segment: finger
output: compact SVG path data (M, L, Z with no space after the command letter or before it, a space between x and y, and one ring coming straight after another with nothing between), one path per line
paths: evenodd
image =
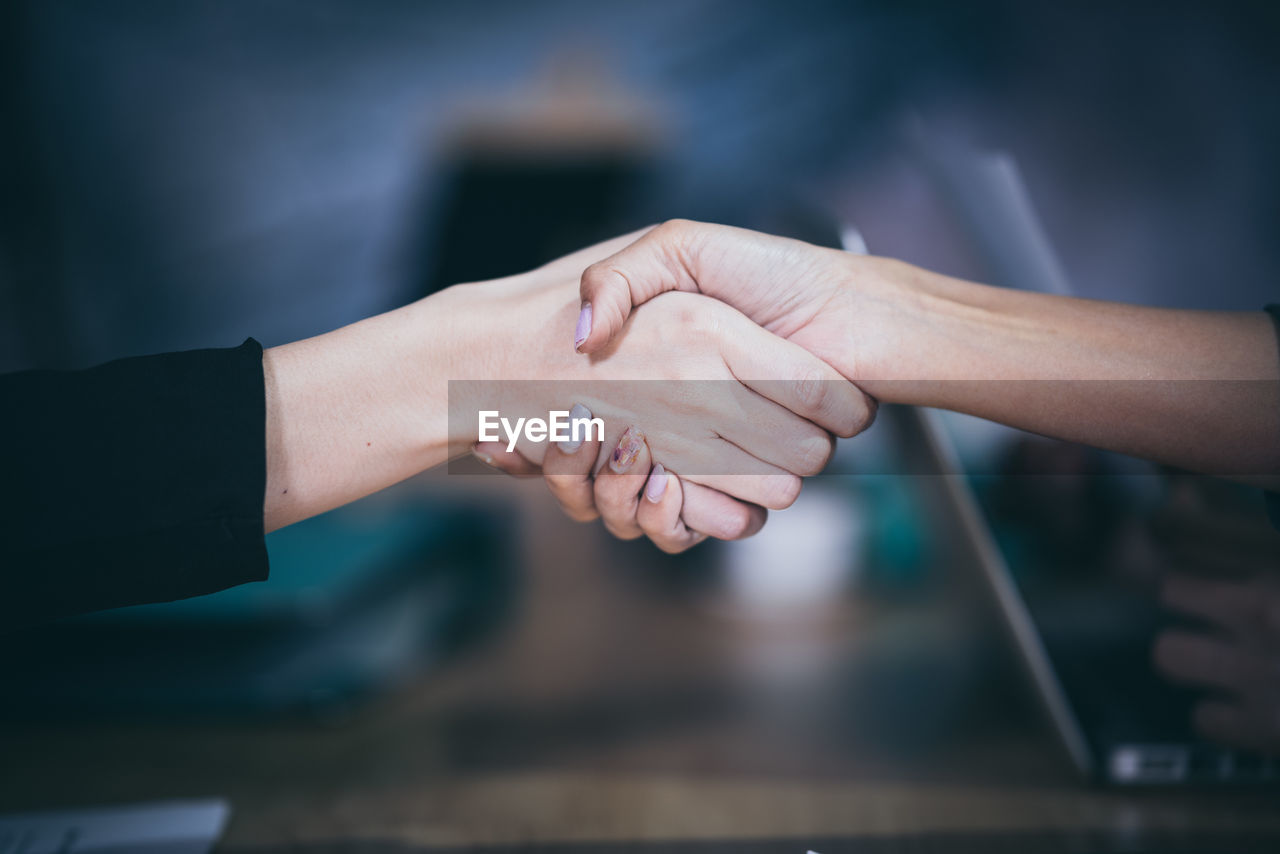
M1193 711L1193 720L1196 729L1207 738L1228 746L1274 753L1280 751L1280 711L1273 708L1263 709L1254 709L1243 704L1218 701L1206 701L1197 705Z
M1181 632L1170 631L1157 638L1154 655L1157 668L1173 681L1189 685L1220 688L1235 691L1248 686L1251 668L1248 659L1237 647L1218 639Z
M638 538L644 534L635 516L650 472L651 456L644 435L636 426L628 426L610 455L606 464L596 475L594 486L594 500L605 526L615 537L626 540Z
M683 504L680 478L659 463L654 465L646 482L642 498L636 513L636 520L645 535L662 551L673 554L682 552L705 539L707 535L690 530L681 517Z
M803 487L803 479L760 461L731 445L724 443L735 452L742 454L742 458L724 465L722 470L727 469L733 473L696 474L682 476L683 483L695 483L721 493L730 498L772 510L785 510L797 500Z
M541 470L538 466L527 459L517 451L508 451L505 444L497 442L483 442L474 444L471 451L474 456L486 465L512 476L525 477L539 474Z
M1250 585L1234 582L1205 579L1179 573L1170 575L1162 585L1161 598L1164 605L1175 611L1207 621L1236 634L1246 634L1260 617L1257 593Z
M687 262L696 254L692 250L693 223L669 222L654 228L615 254L590 265L581 275L580 292L582 307L579 323L575 333L575 348L581 353L592 353L606 345L622 327L634 307L666 291L675 290L698 291L698 286Z
M829 432L739 382L726 381L699 385L705 394L717 399L709 401L716 409L733 413L731 417L721 418L715 430L724 438L753 456L786 472L806 477L818 474L825 468L834 452L835 440Z
M680 455L683 482L693 481L723 492L733 498L772 509L784 509L794 502L802 487L801 479L788 471L758 458L735 444L709 430L691 443L683 427L658 419L658 424L649 425L656 431L647 435L646 444L658 449L682 448ZM741 412L731 412L720 419L727 422L741 416ZM781 445L776 437L761 436L759 440Z
M683 506L681 514L686 525L691 531L721 540L736 540L752 536L760 530L767 521L768 511L763 507L737 500L714 489L682 478L681 485Z
M875 400L864 393L828 364L795 343L763 331L742 316L747 334L722 334L722 353L730 370L739 381L767 399L841 437L851 437L865 430L874 420L877 405Z
M594 504L592 474L601 444L599 440L590 437L590 430L575 434L571 425L570 440L562 443L552 441L545 452L543 470L548 488L568 516L576 521L583 522L594 520L599 515ZM580 419L591 419L591 412L580 404L574 404L570 411L571 424Z

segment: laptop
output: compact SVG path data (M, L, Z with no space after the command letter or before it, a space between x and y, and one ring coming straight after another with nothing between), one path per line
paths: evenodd
M1157 633L1179 619L1161 609L1150 569L1158 563L1132 542L1157 517L1168 486L1165 473L1099 452L1089 474L1020 473L994 470L993 459L1020 459L1028 442L1051 450L1056 443L952 413L914 408L930 460L944 479L948 505L995 601L1027 675L1065 751L1082 776L1101 783L1127 785L1280 783L1280 761L1258 754L1227 749L1202 741L1191 729L1192 706L1204 693L1171 684L1154 670L1151 651ZM1043 506L1058 503L1072 520L1061 525L1044 522ZM1084 503L1095 505L1095 516L1111 515L1105 523L1078 509ZM1040 502L1027 498L1034 492L1043 493Z
M1089 780L1115 785L1236 784L1280 784L1280 761L1259 754L1230 750L1202 741L1191 729L1191 709L1205 693L1172 685L1154 670L1151 648L1159 631L1180 621L1158 605L1156 569L1161 561L1141 546L1159 540L1158 523L1170 493L1170 474L1142 461L1051 440L955 413L910 407L904 415L925 448L926 464L943 476L948 507L980 570L1042 706L1074 766ZM1011 157L946 148L921 133L907 141L919 166L942 191L992 270L992 279L1027 289L1066 294L1070 289ZM844 225L838 242L847 251L864 253L868 250L856 226ZM1246 500L1258 498L1239 488Z

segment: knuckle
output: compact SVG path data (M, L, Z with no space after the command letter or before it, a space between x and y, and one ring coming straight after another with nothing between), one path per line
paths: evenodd
M719 534L716 538L727 541L736 541L748 538L751 532L749 520L745 518L737 520L724 531Z
M864 430L869 428L870 425L876 424L876 416L879 411L879 401L870 395L859 392L860 400L862 406L859 410L858 429L859 433Z
M850 438L858 435L871 427L874 422L878 412L878 402L873 398L859 391L855 391L856 399L852 409L852 414L848 423L845 427L845 431L838 434L843 438Z
M766 492L766 499L763 503L765 507L775 510L782 510L791 506L798 499L802 486L802 479L794 475L770 475Z
M862 405L859 410L859 417L856 422L856 433L860 433L871 427L877 417L879 404L876 399L868 395L860 393L860 401Z
M823 431L818 431L815 435L807 437L799 442L796 449L797 467L794 473L805 477L819 474L825 469L835 451L835 442L831 435Z
M680 237L685 235L691 230L694 225L692 221L684 218L672 218L664 221L653 230L665 237Z
M590 503L589 497L584 497L583 478L577 475L563 474L545 474L544 480L549 491L563 504L573 504Z
M605 528L611 535L620 540L628 541L636 539L642 536L642 532L637 528L616 524L605 517L604 522Z
M623 300L630 301L632 297L631 281L625 271L617 264L609 260L604 260L593 264L584 271L582 278L582 297L594 303L602 301L607 303L613 300Z
M607 261L597 261L587 266L581 276L581 283L584 297L593 296L604 283L611 268Z
M592 522L599 518L599 514L594 508L580 507L574 507L566 505L562 505L563 510L572 521L579 523L587 523Z
M661 551L667 554L679 554L685 551L694 544L690 541L686 540L661 537L655 537L651 540Z
M603 517L616 523L633 524L638 504L635 495L624 495L608 489L603 491L597 489L595 497L595 503L599 512Z
M816 367L810 367L803 370L792 382L792 395L805 414L819 414L825 412L829 402L828 381L824 372Z
M726 513L716 537L725 540L735 540L743 538L751 529L751 513L745 506L737 505L730 511Z
M744 539L753 536L761 530L767 520L768 510L761 505L743 507L744 523L736 533L734 539Z
M699 232L699 223L686 219L675 218L664 221L652 232L657 241L661 252L669 264L678 261L684 263L697 253L697 236Z

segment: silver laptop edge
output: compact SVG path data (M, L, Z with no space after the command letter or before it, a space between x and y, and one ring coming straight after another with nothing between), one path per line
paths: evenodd
M911 406L908 416L917 419L935 469L944 482L948 497L993 593L1025 667L1059 738L1072 762L1082 774L1092 777L1097 770L1097 764L1081 726L1071 707L1028 610L1013 582L1009 567L981 513L976 498L963 472L957 449L949 436L939 411ZM841 229L842 248L856 254L867 254L866 245L859 231L851 225L844 225Z

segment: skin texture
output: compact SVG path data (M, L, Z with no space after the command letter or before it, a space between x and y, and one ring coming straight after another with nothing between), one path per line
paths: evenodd
M1020 292L950 278L890 259L859 256L736 228L676 220L651 229L612 256L593 263L581 274L582 305L591 307L590 331L575 328L575 348L592 355L607 347L636 306L670 291L700 293L728 302L753 321L820 357L876 400L952 409L1035 432L1273 488L1280 485L1280 366L1272 323L1261 313L1178 311ZM572 517L584 518L601 511L609 529L632 530L635 522L614 514L621 504L577 491L556 494ZM501 469L520 469L523 463L489 447L484 453ZM656 541L661 532L641 529ZM560 326L566 338L573 323Z
M636 312L613 344L588 359L574 352L557 332L578 315L578 277L585 266L633 241L634 236L596 246L521 276L455 287L402 308L317 337L268 350L263 356L267 393L267 488L263 506L269 531L366 495L467 451L477 441L475 417L449 419L449 405L462 413L490 407L512 416L545 416L551 409L568 409L574 401L558 399L567 388L589 392L618 380L652 379L659 368L672 380L721 380L733 393L667 400L665 383L634 383L625 400L591 399L590 404L610 427L610 443L629 425L638 425L648 437L648 447L690 475L686 519L701 519L712 534L741 534L757 526L760 512L743 503L784 508L797 496L801 475L819 471L833 449L832 430L848 436L869 422L871 410L864 395L804 348L766 333L728 305L690 294L672 294ZM526 457L540 466L546 444L520 447ZM816 378L835 391L815 400L807 393ZM554 385L527 380L569 380Z
M1272 324L1262 313L1178 311L1020 292L950 278L889 259L854 255L742 229L676 220L651 229L613 255L593 263L582 273L580 293L584 308L590 306L590 325L563 323L561 335L573 327L576 350L592 355L607 347L636 306L670 291L701 293L729 303L764 328L818 355L876 400L952 409L1031 431L1273 488L1280 485L1280 366ZM609 529L631 530L635 522L613 514L617 501L601 506L580 490L557 496L575 519L601 512ZM522 469L523 462L487 446L480 451L504 470Z
M853 255L735 228L677 221L657 227L615 255L591 265L582 275L581 297L593 307L593 329L578 350L590 354L607 344L634 306L670 290L697 292L724 300L767 329L818 355L878 400L953 409L1047 435L1127 453L1205 473L1272 476L1280 472L1280 366L1272 324L1262 312L1177 311L1014 291L949 278L889 259Z

